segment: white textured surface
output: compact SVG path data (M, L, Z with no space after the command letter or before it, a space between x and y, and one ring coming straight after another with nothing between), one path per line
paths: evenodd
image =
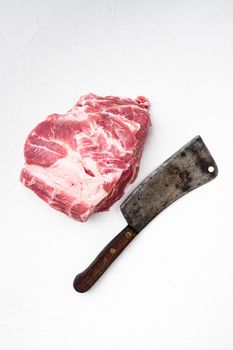
M0 291L0 348L6 350L76 349L89 350L140 350L144 349L211 350L233 350L233 251L232 197L233 113L233 2L229 0L187 0L129 1L119 0L72 1L0 0L0 94L1 104L0 137L1 186L0 255L1 282ZM201 134L216 159L220 172L216 180L181 199L158 217L134 242L95 287L88 294L78 295L72 288L73 277L87 265L107 242L125 226L118 202L109 213L98 214L85 224L74 221L50 208L20 184L18 179L23 160L23 143L30 130L47 115L53 112L63 113L83 94L89 91L102 95L114 94L133 98L141 94L150 99L153 127L144 152L139 176L134 184L128 189L127 194L154 168L196 134Z

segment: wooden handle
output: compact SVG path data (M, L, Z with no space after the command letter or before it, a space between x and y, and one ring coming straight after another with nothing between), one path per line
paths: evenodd
M116 236L110 242L100 253L90 265L81 273L77 275L74 281L73 285L76 291L82 293L88 291L101 276L128 245L133 239L137 235L131 227L128 226L124 229Z

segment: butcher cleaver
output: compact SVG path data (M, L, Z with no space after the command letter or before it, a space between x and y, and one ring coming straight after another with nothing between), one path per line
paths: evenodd
M76 276L73 284L76 291L83 293L90 289L93 285L135 237L153 219L163 210L180 197L200 186L214 179L218 173L217 165L200 136L197 136L184 146L174 154L142 181L138 186L121 205L120 209L128 224L100 253L92 263L81 273Z

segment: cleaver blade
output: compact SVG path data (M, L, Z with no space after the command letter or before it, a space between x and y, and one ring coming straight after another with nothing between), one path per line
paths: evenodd
M182 196L200 186L214 179L218 173L218 169L216 164L205 144L200 136L197 136L189 142L169 158L140 183L137 187L120 206L121 211L127 222L137 233L139 232L164 209Z
M200 136L197 136L189 142L169 158L140 183L136 188L120 206L121 211L128 224L118 235L114 237L85 270L76 276L73 285L76 291L83 293L90 289L93 285L142 229L162 211L180 197L200 186L214 179L218 173L218 169L216 164L205 144Z

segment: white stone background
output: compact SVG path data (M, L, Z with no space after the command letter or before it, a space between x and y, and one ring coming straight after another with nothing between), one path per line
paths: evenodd
M77 349L86 350L233 350L233 220L232 209L233 131L233 1L229 0L108 0L41 0L0 0L0 163L1 169L0 186L0 349L5 350ZM133 98L143 94L151 100L152 129L145 148L138 178L126 191L126 196L153 169L195 135L201 135L218 163L219 175L216 180L182 198L156 218L133 243L92 290L85 294L78 294L71 287L75 275L86 267L105 244L124 227L125 223L119 209L120 200L109 212L95 215L86 224L81 224L50 208L19 183L19 175L23 162L23 146L26 136L34 126L52 112L63 113L71 107L81 95L90 91L102 95L119 95Z

